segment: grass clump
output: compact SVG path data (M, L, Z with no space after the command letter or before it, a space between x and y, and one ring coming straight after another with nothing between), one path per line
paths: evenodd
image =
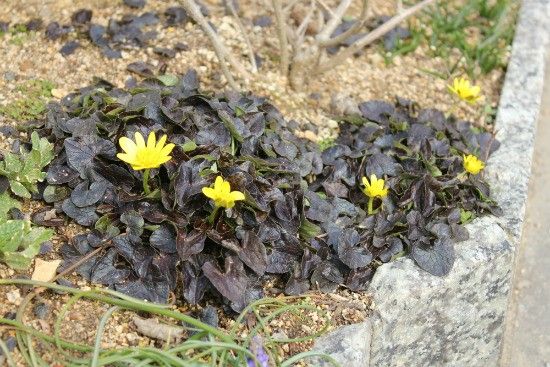
M267 366L282 367L293 366L296 362L313 357L324 359L338 367L337 362L328 355L313 351L300 353L284 360L278 351L281 344L312 340L325 332L326 328L307 336L291 339L277 339L272 337L268 326L269 320L298 313L302 310L321 312L304 297L268 298L253 302L243 310L230 329L224 330L213 327L187 315L171 309L167 306L141 301L114 291L102 289L81 290L50 283L39 282L25 279L1 279L0 285L24 285L36 287L37 291L29 293L23 300L18 310L15 320L0 317L0 324L15 331L19 351L29 367L50 365L40 350L48 350L50 356L59 364L65 366L204 366L236 367L251 366L263 367ZM141 313L146 313L151 317L161 317L186 326L191 336L182 343L175 345L167 345L163 348L143 347L125 347L110 349L101 349L101 341L104 336L105 327L112 314L121 310L129 310ZM93 345L72 342L61 338L60 327L68 311L80 299L92 300L113 306L101 318ZM65 304L63 310L59 313L52 333L48 334L30 327L23 322L23 317L32 300L39 291L37 287L44 287L48 290L70 294L71 298ZM238 328L244 324L250 325L246 336L241 336ZM8 357L8 365L14 362Z
M396 49L391 53L385 55L387 60L396 55L403 54L413 51L423 42L427 43L434 55L447 60L449 74L453 74L460 65L470 78L474 78L479 74L486 74L495 69L506 67L509 50L508 46L512 43L515 27L514 28L519 3L511 0L497 0L493 1L479 0L468 0L463 2L455 2L437 3L421 17L419 22L411 26L412 36L405 40L399 40ZM459 59L455 58L457 50L459 54ZM421 28L420 23L426 26Z
M0 114L18 121L25 121L42 118L46 110L47 99L52 97L51 91L55 88L55 84L47 80L35 79L27 82L17 87L16 90L22 93L24 97L18 99L4 106L0 106Z

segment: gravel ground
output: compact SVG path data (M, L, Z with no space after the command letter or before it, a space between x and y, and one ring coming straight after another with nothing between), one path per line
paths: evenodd
M431 57L428 49L421 47L411 54L394 58L392 64L387 66L377 47L373 47L330 72L313 80L307 92L293 92L277 71L277 64L273 62L277 44L273 27L263 28L251 26L250 18L257 15L254 9L266 9L264 3L256 0L241 1L244 22L252 43L264 61L259 74L244 87L255 93L271 98L287 118L297 120L303 129L298 133L314 141L334 135L337 129L330 101L336 95L358 101L373 99L394 100L396 95L417 101L421 107L433 107L448 111L454 102L446 89L448 82L421 70L433 70L446 74L445 60ZM181 74L193 67L199 72L203 89L215 91L226 87L214 54L201 30L189 23L182 27L152 27L159 33L149 47L138 49L126 49L122 51L122 58L113 60L103 57L99 49L81 37L79 41L82 46L66 58L58 52L67 39L52 41L45 39L43 31L25 33L24 37L8 34L0 37L0 51L5 62L0 63L0 107L24 96L16 88L31 79L45 79L57 84L51 94L58 99L74 89L87 85L97 76L122 87L132 74L125 69L130 62L145 61L159 68L165 64L169 73ZM23 23L40 16L45 24L55 20L62 24L70 23L71 14L82 7L93 10L93 22L106 25L110 17L118 18L127 13L140 14L146 11L163 12L167 7L179 5L171 1L149 1L145 8L137 10L126 7L117 2L108 0L8 0L3 2L0 20L12 23ZM369 314L370 302L367 295L342 291L334 295L312 294L311 299L321 308L328 312L333 326L361 321ZM72 340L91 342L99 319L108 307L96 303L81 301L71 310L62 329L63 335ZM159 345L155 341L139 335L130 321L131 313L123 312L114 315L107 325L103 347L146 345ZM243 39L233 18L224 15L223 9L217 0L203 1L213 11L209 18L234 52L247 62ZM44 319L38 319L31 311L27 317L29 324L43 331L51 331L55 317L69 297L46 292L42 300L50 311ZM273 331L292 336L311 331L323 326L323 322L308 314L305 321L299 322L290 318L273 320ZM495 108L504 72L497 70L475 81L482 87L486 102ZM14 311L24 296L16 287L0 287L0 314ZM179 52L174 59L166 59L152 52L155 46L171 47L178 42L184 42L189 50ZM371 15L393 14L393 2L385 0L373 0L371 4ZM480 108L460 104L456 111L462 117L480 122ZM54 248L80 230L74 224L61 229L54 241ZM282 346L283 354L291 354L307 349L309 344L302 344ZM14 271L0 264L0 278L14 277ZM0 137L0 149L8 149L12 140ZM232 323L232 319L221 315L220 325L227 328ZM75 275L68 280L81 287L88 286ZM0 114L0 125L18 123ZM13 332L0 329L0 336L4 339ZM57 257L55 251L43 257L50 260ZM26 209L31 210L36 204L26 202ZM184 312L197 311L184 308Z

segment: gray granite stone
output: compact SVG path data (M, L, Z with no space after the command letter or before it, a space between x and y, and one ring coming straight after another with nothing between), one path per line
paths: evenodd
M498 365L515 257L515 249L520 240L525 209L537 121L543 90L545 52L550 40L550 0L523 0L511 57L500 101L496 124L497 137L502 146L489 160L485 173L492 186L494 197L505 212L502 217L485 216L468 225L471 239L456 245L456 263L450 274L445 277L435 277L419 269L410 258L405 258L380 266L368 290L374 297L375 313L372 318L372 330L370 367L412 366L438 366L469 367ZM343 359L342 366L348 366L350 359Z
M357 324L349 325L341 327L323 336L316 341L313 350L328 354L344 367L369 367L371 336L372 325L369 319L368 321ZM309 365L318 367L333 366L330 361L315 358L309 361Z
M545 67L545 57L550 38L550 24L547 20L550 15L550 0L525 0L522 7L505 80L499 104L496 123L497 138L501 143L501 147L491 157L488 162L487 177L492 187L493 195L505 213L500 219L503 226L514 238L514 243L519 242L525 210L537 122L542 97Z
M508 236L493 217L481 217L468 226L471 239L456 245L457 256L454 268L447 277L435 277L419 269L410 258L402 258L387 266L380 266L368 290L372 293L375 306L371 352L371 366L496 366L500 341L503 331L504 312L510 287L509 282L513 249Z

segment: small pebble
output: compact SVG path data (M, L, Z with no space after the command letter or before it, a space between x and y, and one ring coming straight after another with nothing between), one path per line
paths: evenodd
M39 254L42 255L49 253L53 250L53 244L51 241L47 241L43 243L42 242L40 249Z
M17 344L16 338L14 337L9 337L5 340L5 344L9 352L12 352L15 348ZM0 356L4 355L3 354L3 350L0 349Z
M253 25L264 28L262 27L267 27L271 26L273 22L272 21L271 17L270 17L266 15L261 15L263 16L258 16L254 18L253 19Z
M201 321L209 325L214 327L218 327L218 322L219 322L218 318L217 309L211 306L208 306L202 310L200 318Z
M21 299L21 295L19 289L15 289L11 291L6 293L6 298L8 302L14 304L18 305L20 303Z
M4 79L9 82L15 80L16 76L16 74L14 72L10 71L6 71L4 74Z
M145 6L146 2L146 0L124 0L124 4L132 8L142 8Z
M33 309L35 316L40 319L46 319L47 316L49 312L49 306L46 304L41 302L41 303L36 304Z
M10 311L6 312L3 316L3 318L11 320L15 320L16 316L16 312Z

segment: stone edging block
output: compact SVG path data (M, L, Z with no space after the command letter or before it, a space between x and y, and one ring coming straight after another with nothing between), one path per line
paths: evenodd
M366 355L364 362L357 363L357 357L342 358L359 335L347 325L328 335L338 335L338 340L327 344L325 338L316 342L316 349L330 353L345 367L442 366L490 367L498 365L515 259L515 251L521 237L536 130L543 90L545 56L550 37L550 0L523 0L511 56L500 100L496 123L497 138L502 146L490 157L485 173L493 191L493 195L505 213L502 217L485 216L468 225L470 240L455 245L456 261L453 270L445 277L435 277L419 269L409 257L380 266L367 291L373 295L375 311L371 321L372 334L364 337L371 341L370 356Z

